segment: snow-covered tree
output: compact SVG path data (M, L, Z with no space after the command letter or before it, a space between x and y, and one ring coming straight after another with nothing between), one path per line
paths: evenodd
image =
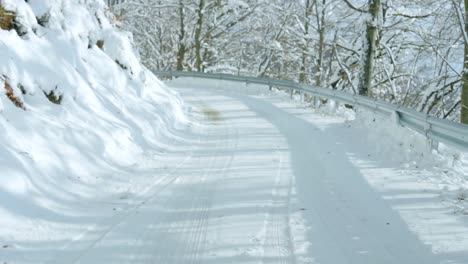
M150 68L156 70L172 69L194 71L217 72L286 79L375 97L444 118L466 120L467 88L463 71L465 36L465 13L464 0L439 1L429 0L406 1L402 0L263 0L127 0L115 5L114 13L122 14L124 28L132 31L143 61Z

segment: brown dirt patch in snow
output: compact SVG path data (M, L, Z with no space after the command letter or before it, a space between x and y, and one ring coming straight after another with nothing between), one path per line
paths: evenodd
M214 121L216 122L221 121L221 113L218 111L214 109L206 107L203 107L202 110L203 113L209 120Z
M3 30L10 30L14 28L14 20L16 16L16 15L14 12L6 10L0 3L0 28Z

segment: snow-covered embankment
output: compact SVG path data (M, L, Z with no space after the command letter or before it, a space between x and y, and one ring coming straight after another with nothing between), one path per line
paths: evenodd
M47 240L59 241L66 228L75 228L72 224L80 221L76 208L98 198L107 201L109 197L123 197L137 193L148 185L149 178L141 179L143 167L154 165L155 154L177 125L184 122L181 101L177 95L166 89L158 79L140 64L139 59L133 48L131 35L122 29L102 0L79 1L57 0L50 1L36 0L0 0L0 212L0 250L7 251L21 250L31 243Z

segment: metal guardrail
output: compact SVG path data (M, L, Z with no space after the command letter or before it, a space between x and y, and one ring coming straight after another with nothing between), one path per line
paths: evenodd
M289 89L292 95L295 91L302 93L307 93L317 97L321 97L330 99L355 106L366 108L386 117L393 118L402 126L412 129L425 136L435 145L439 142L445 143L453 146L468 152L468 125L461 124L430 116L426 114L392 104L388 103L384 101L358 95L354 95L339 91L309 86L291 81L280 80L223 74L213 74L194 72L166 71L155 71L155 75L171 77L185 77L223 80L264 85L271 87L279 87Z

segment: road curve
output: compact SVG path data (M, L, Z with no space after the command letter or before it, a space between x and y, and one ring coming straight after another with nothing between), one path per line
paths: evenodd
M347 158L343 142L353 138L338 138L327 130L342 121L328 121L323 117L304 118L304 113L279 99L265 100L256 96L222 90L184 87L174 87L188 104L194 122L187 136L192 138L185 151L170 154L180 156L180 161L133 209L118 217L110 219L97 230L87 233L66 247L64 253L53 258L49 263L227 263L283 263L358 264L440 263L429 247L425 245L408 228L397 212L371 188L359 171Z

